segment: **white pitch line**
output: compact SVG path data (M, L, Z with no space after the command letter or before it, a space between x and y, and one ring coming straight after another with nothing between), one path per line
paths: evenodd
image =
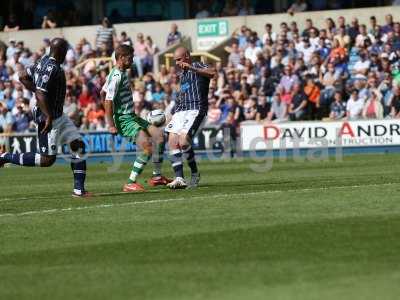
M98 209L131 206L143 204L165 203L174 202L180 202L207 198L207 199L214 198L219 198L243 196L266 194L273 194L291 192L299 192L322 191L334 189L362 188L369 187L377 187L393 185L397 185L400 183L385 183L381 184L360 185L342 186L320 187L315 188L293 189L283 190L279 190L261 191L241 193L231 194L217 194L205 196L204 195L200 196L161 199L157 199L144 201L126 202L122 203L106 204L95 205L54 209L39 210L29 211L18 213L12 213L0 214L0 218L5 217L14 217L30 215L43 214L49 214L53 213L75 211L91 209Z

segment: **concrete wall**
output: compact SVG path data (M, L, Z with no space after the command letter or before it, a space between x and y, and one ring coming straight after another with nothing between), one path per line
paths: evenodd
M298 22L299 27L302 28L307 18L312 18L316 26L323 27L325 18L330 17L336 20L340 15L344 16L349 20L353 17L358 17L361 23L369 24L369 17L374 14L380 23L384 23L384 16L389 13L393 14L395 20L400 13L400 6L389 6L383 7L359 9L336 10L300 13L293 16L286 14L254 15L255 16L220 18L229 21L229 34L242 25L246 25L256 31L262 36L265 23L272 23L276 31L282 21L290 22L294 21ZM166 43L166 38L172 23L176 23L183 34L192 37L192 43L194 50L196 50L197 40L197 20L191 19L184 20L136 23L116 24L115 27L118 35L121 31L125 31L134 39L137 33L141 32L146 35L150 35L158 46L163 49ZM43 38L51 38L59 36L65 37L71 44L75 44L83 37L94 43L95 37L95 33L97 26L66 27L57 29L33 30L27 30L11 33L0 32L0 40L7 43L10 37L25 41L26 45L33 50L37 50L42 44Z

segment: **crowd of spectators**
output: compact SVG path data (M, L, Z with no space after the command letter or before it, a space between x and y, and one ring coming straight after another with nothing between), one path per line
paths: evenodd
M251 28L243 26L235 34L235 42L225 48L229 55L226 64L216 63L218 76L210 81L208 125L217 126L228 125L235 128L243 121L276 122L310 120L319 120L396 118L400 117L400 23L394 21L392 15L387 15L384 24L379 24L373 15L368 24L360 24L356 16L349 22L343 16L335 20L327 18L322 28L316 28L311 19L307 20L304 29L300 30L294 21L289 24L282 22L278 29L266 23L264 33L260 36ZM108 64L90 61L77 69L77 65L89 58L110 56L117 45L125 43L134 46L135 56L132 68L132 90L136 113L144 118L151 109L165 109L168 115L179 92L178 79L178 70L173 66L168 69L163 64L157 74L153 72L153 59L159 48L153 42L151 38L140 33L131 38L127 32L117 33L106 17L97 30L96 41L93 45L84 38L77 44L70 46L64 66L67 83L67 90L64 111L81 130L106 130L100 92L107 76ZM34 96L22 86L18 79L18 71L32 64L49 50L49 39L43 40L43 46L37 51L31 51L24 42L10 39L6 50L0 53L0 132L22 132L34 130L30 111L35 102ZM166 39L166 47L182 39L182 35L174 23Z

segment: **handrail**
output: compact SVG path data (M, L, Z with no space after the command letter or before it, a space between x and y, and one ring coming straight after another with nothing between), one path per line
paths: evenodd
M89 62L94 61L97 68L97 65L101 62L108 62L108 65L111 70L112 68L112 57L100 57L98 58L91 58L87 59L82 62L78 64L74 67L74 71L77 72L82 68Z

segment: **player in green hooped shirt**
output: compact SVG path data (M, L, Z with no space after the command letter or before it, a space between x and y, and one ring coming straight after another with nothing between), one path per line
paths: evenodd
M131 88L131 83L126 70L131 67L133 59L133 48L126 45L119 45L115 51L116 65L108 76L106 86L105 107L107 123L111 134L119 134L125 137L129 137L139 148L141 152L136 158L128 182L123 186L123 191L128 192L144 191L144 187L137 182L137 178L141 173L153 154L153 143L157 144L156 145L157 152L154 156L153 161L155 168L153 176L148 182L151 186L161 185L165 185L171 181L161 175L161 166L165 143L163 133L161 129L151 124L134 113L134 106Z

